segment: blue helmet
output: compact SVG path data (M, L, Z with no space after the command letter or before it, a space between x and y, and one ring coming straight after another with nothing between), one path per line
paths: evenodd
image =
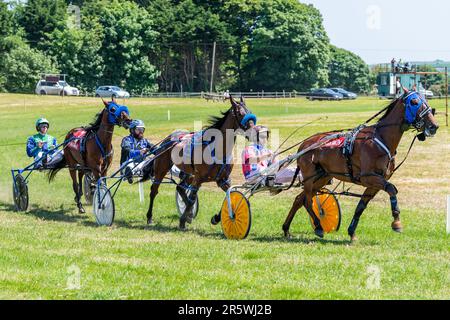
M138 128L142 128L145 129L145 125L143 121L138 119L136 119L132 121L129 128L131 133L132 133L134 129Z

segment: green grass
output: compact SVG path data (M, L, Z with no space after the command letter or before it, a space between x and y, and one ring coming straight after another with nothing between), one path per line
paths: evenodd
M33 174L29 184L31 205L28 213L13 212L10 167L24 167L30 160L25 156L25 145L2 146L6 144L23 143L34 131L34 120L43 114L51 121L51 133L60 139L72 127L87 124L102 106L97 99L48 97L0 94L0 119L3 126L0 132L0 246L0 298L9 299L286 299L450 299L450 238L445 231L446 196L450 187L449 130L445 127L444 102L436 100L431 105L438 108L441 127L437 137L415 147L407 162L392 180L400 191L399 200L405 230L403 234L395 234L390 230L391 217L388 196L383 194L378 195L364 214L358 230L359 242L350 246L346 232L357 203L356 199L340 198L343 213L342 230L321 240L315 238L304 209L299 212L292 225L293 240L287 241L282 237L281 227L298 190L287 192L276 197L260 194L251 199L253 223L249 238L244 241L225 240L219 227L209 225L210 216L219 210L225 195L212 184L205 185L200 192L200 209L198 217L186 232L179 231L173 186L163 186L155 204L155 226L147 228L144 222L149 200L139 204L138 186L123 185L116 197L116 221L112 228L97 227L90 206L86 215L79 215L74 204L69 175L63 170L49 186L43 173ZM286 144L291 145L316 132L356 126L386 105L387 101L366 98L350 102L309 102L303 99L283 100L248 100L247 104L259 117L260 122L280 131L281 140L297 127L320 117L329 118L306 127ZM142 118L148 126L146 134L156 142L175 129L192 129L194 120L206 121L209 115L216 115L229 105L207 103L201 100L135 99L127 102L134 118ZM120 138L128 133L122 129L116 129L114 144L116 151L114 165L117 169ZM69 289L68 285L74 277L73 266L80 270L80 289ZM412 136L409 132L399 148L398 161L402 159ZM379 270L380 286L369 285L377 276L372 270ZM233 177L235 183L240 183L240 168L236 168ZM151 185L146 184L145 189L147 194ZM171 121L166 120L170 109Z

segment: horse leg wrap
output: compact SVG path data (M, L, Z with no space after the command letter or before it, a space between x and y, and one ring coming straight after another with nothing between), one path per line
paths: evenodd
M388 183L385 184L384 192L385 190L389 195L394 196L396 196L398 194L398 190L397 189L394 185L388 182Z
M367 205L363 199L361 199L355 211L355 214L350 225L348 229L348 233L351 237L352 236L354 235L356 230L361 216L364 211L367 207Z
M188 199L188 203L189 207L191 207L195 204L197 197L197 192L198 192L197 190L193 190L189 195L187 201Z
M354 217L352 220L352 221L348 229L348 232L349 236L353 236L354 235L358 225L359 221L359 217Z
M390 198L392 213L395 219L397 219L398 218L400 214L400 210L398 206L397 196L391 196Z

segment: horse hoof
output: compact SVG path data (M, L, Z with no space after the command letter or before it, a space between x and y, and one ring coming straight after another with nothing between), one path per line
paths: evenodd
M79 208L79 214L85 214L86 212L84 208Z
M180 231L184 231L182 232L187 231L187 229L185 225L180 225L179 227Z
M394 221L391 226L393 231L398 233L402 233L403 231L403 227L400 221Z
M351 243L352 244L353 244L357 242L358 241L358 237L357 239L356 235L354 235L350 236L351 240L350 239Z
M152 224L153 226L153 220L152 219L148 219L147 221L147 225L151 226Z
M292 239L292 235L288 232L286 232L285 231L284 236L286 240L291 240Z
M325 238L324 237L324 233L322 229L316 229L315 231L315 235L321 239Z
M211 219L211 224L214 226L218 225L220 222L220 216L218 215L214 215Z

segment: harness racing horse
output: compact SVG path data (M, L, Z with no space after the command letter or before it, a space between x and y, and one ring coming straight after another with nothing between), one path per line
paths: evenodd
M63 168L68 166L72 180L76 203L80 213L86 213L81 202L83 176L86 170L92 172L95 183L100 177L106 177L108 169L112 161L113 154L112 140L115 124L126 129L130 126L131 121L127 107L118 105L114 100L108 103L103 101L105 108L96 115L96 120L87 127L75 128L70 131L66 136L64 158L59 162L49 171L48 175L49 183L53 180L58 172ZM77 183L77 172L78 170L78 181Z
M297 160L297 167L296 176L301 172L303 177L304 191L297 196L283 225L284 236L290 238L289 228L296 213L303 205L314 222L315 232L318 237L323 238L323 230L318 219L312 210L312 197L334 178L342 181L361 185L366 188L357 207L348 231L352 241L356 241L356 230L361 216L369 203L379 191L384 191L390 196L391 209L394 220L392 224L392 229L397 232L402 232L403 227L400 218L400 211L397 201L397 189L389 180L395 171L395 157L397 148L405 131L412 127L422 133L417 137L422 141L435 135L439 127L434 117L434 112L429 106L424 98L416 92L404 89L404 95L391 103L382 118L373 126L360 126L352 132L353 150L345 155L342 148L321 147L305 154ZM299 151L303 150L327 137L337 133L335 132L316 134L309 138L300 146Z
M143 181L153 179L150 195L150 203L147 215L147 224L152 224L153 210L154 201L161 183L174 164L182 173L180 177L182 181L176 188L187 205L185 210L180 219L179 228L185 230L186 222L191 223L193 216L192 209L201 185L208 182L215 182L222 190L227 191L230 187L229 177L233 167L231 159L236 137L236 132L240 129L244 131L256 124L256 116L251 113L241 96L239 104L230 96L231 108L222 114L222 117L211 117L210 126L199 132L188 134L187 138L178 132L174 132L161 143L166 146L156 153L155 160L143 169ZM191 191L188 196L186 189Z

